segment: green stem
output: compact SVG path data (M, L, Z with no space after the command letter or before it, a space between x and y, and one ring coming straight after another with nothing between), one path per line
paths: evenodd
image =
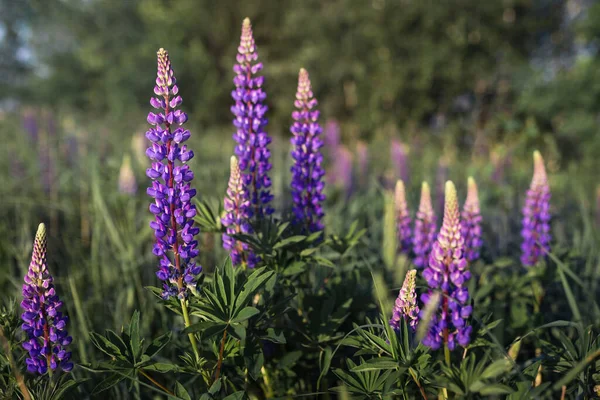
M188 309L186 303L184 299L181 299L182 312L184 320L184 324L186 328L190 327L191 325ZM200 356L196 339L194 335L194 333L188 333L188 336L194 353L196 358L196 362L200 360Z
M444 354L446 363L448 367L451 367L450 351L446 342L444 345Z

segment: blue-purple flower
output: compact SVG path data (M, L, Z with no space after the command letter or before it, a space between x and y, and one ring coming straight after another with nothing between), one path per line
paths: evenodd
M236 157L232 156L230 162L230 176L227 190L227 194L224 200L224 209L225 213L221 220L222 225L226 228L226 233L222 233L223 247L229 252L233 266L242 266L250 268L254 268L261 259L254 254L247 244L235 239L232 235L239 234L251 234L254 232L250 222L252 213L250 201L247 193L243 185L238 161Z
M464 347L469 344L472 327L466 324L472 312L472 307L469 303L469 295L467 287L471 274L468 268L468 263L463 254L464 248L464 241L460 232L460 216L456 191L453 183L449 180L445 186L445 204L443 224L429 258L429 264L423 271L423 275L430 289L420 297L426 305L435 291L441 292L442 296L438 312L431 316L428 331L423 340L423 344L436 350L445 344L451 351L458 344Z
M272 167L268 146L272 140L265 131L267 123L266 113L268 108L265 104L266 94L263 89L264 77L256 75L263 69L263 64L257 61L258 57L250 21L247 17L243 22L240 44L238 48L237 63L233 69L236 75L234 79L235 88L232 92L232 97L236 104L230 108L235 117L233 123L236 128L233 138L237 143L235 151L239 161L243 184L248 192L253 210L253 218L259 219L274 212L270 204L273 197L269 190L272 184L268 174Z
M479 202L477 186L473 178L469 176L468 181L468 189L466 201L463 207L461 225L461 234L464 239L465 245L465 249L464 251L465 257L469 262L473 262L479 258L481 245L482 245L482 229L481 225L482 219Z
M405 144L395 139L393 139L391 143L390 152L391 160L393 164L395 173L395 178L407 182L410 176L408 162L408 158Z
M407 272L401 289L395 302L392 314L392 317L389 322L391 327L396 330L400 330L400 322L402 318L407 321L414 331L416 330L419 320L419 314L420 310L417 304L416 285L416 270L412 269Z
M543 159L539 152L535 151L533 155L534 163L534 172L530 188L527 192L526 201L523 210L522 230L521 233L523 240L521 247L522 252L521 261L525 266L534 266L550 249L550 242L551 238L550 231L550 189Z
M404 253L410 252L412 242L411 227L411 219L407 204L404 183L401 179L396 182L394 199L396 219L396 229L398 248L399 252Z
M429 185L424 181L422 184L419 209L416 215L415 224L412 241L413 241L413 251L415 255L414 265L420 268L427 266L433 243L436 237L436 216L432 206L431 195Z
M323 166L323 156L321 152L324 143L320 137L322 130L318 122L319 112L316 108L317 101L313 96L310 79L307 71L302 68L299 73L298 88L294 104L297 110L293 111L292 116L294 122L290 130L293 135L291 139L292 150L291 155L294 161L291 171L292 175L291 188L293 203L294 223L311 233L323 230L322 219L324 215L323 206L325 199L323 192L324 186L323 177L325 173Z
M23 347L29 353L26 359L27 371L42 375L50 371L62 370L68 372L74 367L70 360L72 354L66 350L72 340L67 331L68 318L60 311L63 304L56 293L52 278L47 267L47 240L45 224L40 224L38 228L34 242L32 257L22 290L23 298L21 306L24 311L22 315L22 328L26 336Z
M152 143L145 153L153 161L146 173L153 183L146 191L154 200L149 208L155 219L149 224L155 232L156 241L152 251L160 260L157 276L163 283L163 298L174 296L184 299L187 295L187 289L195 287L196 276L200 273L202 268L193 261L198 254L198 243L194 237L200 232L194 225L193 219L196 214L196 209L191 200L197 194L190 184L194 176L187 163L195 155L184 143L190 138L190 132L181 127L188 119L185 113L177 109L182 102L167 51L161 48L157 53L158 61L157 77L154 92L156 96L151 98L150 103L158 112L148 114L147 121L153 126L146 132L146 136Z

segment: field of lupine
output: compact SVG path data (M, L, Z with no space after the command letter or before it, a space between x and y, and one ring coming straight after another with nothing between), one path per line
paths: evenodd
M144 135L135 134L130 148L128 135L110 120L82 131L83 122L35 109L2 121L3 137L0 242L0 399L109 399L284 399L299 398L382 399L533 398L590 399L600 395L600 310L596 301L600 279L600 191L594 192L593 160L567 166L559 164L553 144L541 138L538 152L515 137L489 154L459 150L457 145L439 137L353 143L355 147L340 142L340 127L331 116L320 115L307 70L300 68L288 135L269 135L267 94L249 19L243 22L232 87L233 140L225 133L188 129L176 74L166 49L157 50L157 73Z

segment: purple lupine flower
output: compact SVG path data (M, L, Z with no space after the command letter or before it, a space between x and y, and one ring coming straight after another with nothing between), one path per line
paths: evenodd
M335 179L332 184L341 188L347 197L351 195L353 188L353 156L349 149L345 146L341 144L336 150L334 154L333 175Z
M416 215L413 237L413 250L415 254L414 264L419 268L427 266L433 243L436 237L436 215L432 206L430 190L428 183L423 181L422 185L419 209Z
M293 203L294 220L296 224L303 227L310 233L324 230L322 220L324 213L322 204L326 198L323 192L324 186L323 177L325 173L323 166L323 157L321 150L323 143L320 137L322 130L318 123L319 111L315 109L317 102L313 97L310 79L307 71L303 68L299 71L298 88L294 105L298 110L291 113L294 121L290 130L293 135L291 139L292 148L291 155L294 160L294 164L291 168L292 175L291 188Z
M468 191L466 200L463 207L461 225L461 234L465 243L465 258L470 262L474 262L479 258L481 245L482 245L482 230L481 225L482 219L479 202L477 186L475 181L472 177L468 177Z
M358 168L358 177L359 183L362 188L366 187L368 182L369 158L369 154L368 145L362 141L358 141L356 147L356 152Z
M52 277L48 271L46 254L47 244L47 238L45 224L40 224L35 237L31 262L27 274L24 279L25 283L22 290L23 298L21 306L24 311L21 317L23 321L22 328L26 335L26 339L23 343L23 348L28 351L29 355L26 359L27 371L43 375L50 369L51 371L62 370L67 372L72 370L74 364L70 361L71 353L67 351L67 346L73 341L66 329L68 318L60 310L63 304L56 293Z
M118 186L120 193L130 195L132 196L136 194L137 190L137 185L135 175L133 170L131 166L131 162L130 157L126 155L123 161L119 171Z
M525 205L522 211L523 213L522 229L521 234L523 241L521 245L522 254L521 259L522 264L528 266L534 266L544 255L544 253L550 250L550 213L549 211L551 194L543 159L539 152L535 151L533 155L534 161L534 172L531 184L527 193Z
M166 299L174 295L183 300L187 295L187 288L195 286L196 277L203 269L192 260L199 254L198 243L195 238L199 231L192 221L197 212L192 200L197 191L191 187L190 183L194 175L187 163L195 154L183 143L189 139L191 132L181 127L188 119L187 115L176 108L182 103L167 51L161 48L157 53L158 63L157 77L154 92L157 97L151 97L150 104L160 112L148 114L147 120L153 126L146 132L146 136L152 143L145 153L153 161L146 173L153 183L146 191L155 200L149 208L155 219L149 224L155 232L156 241L152 252L160 259L159 268L156 274L163 283L162 297Z
M412 269L407 272L401 289L395 302L392 314L392 317L389 322L391 327L396 330L400 330L400 320L404 319L408 321L413 330L416 330L419 320L419 314L420 310L417 304L416 285L416 270Z
M467 320L471 314L473 308L469 304L469 295L467 287L467 283L471 277L467 261L464 257L464 241L461 235L460 216L456 190L452 182L448 181L445 186L445 204L443 224L429 258L429 264L423 271L423 276L431 289L420 297L426 305L435 291L440 291L442 295L441 306L436 314L431 317L428 331L423 340L423 344L437 350L443 344L453 351L457 343L464 347L469 344L472 327L467 325Z
M234 155L230 160L230 176L226 196L224 200L224 206L225 214L221 220L222 225L226 228L226 233L222 233L223 247L229 252L233 266L242 266L250 268L254 268L261 259L254 254L247 244L233 238L232 235L237 234L251 234L254 232L250 222L252 214L250 200L242 182L241 173L238 160Z
M331 151L335 151L341 143L341 139L340 128L339 123L335 120L330 120L325 124L324 140L325 146Z
M398 249L401 253L408 253L410 250L412 242L411 227L411 219L407 204L404 183L401 179L396 182L394 200L396 215L396 229Z
M234 153L238 156L243 184L247 189L253 209L253 218L260 218L273 213L273 209L269 204L274 196L270 193L271 181L268 174L272 167L268 145L272 142L265 130L268 121L265 115L268 109L264 103L267 95L262 88L265 77L256 75L263 69L263 64L257 61L258 57L250 21L247 17L243 22L240 44L238 48L237 63L233 69L236 75L234 79L235 89L231 92L235 103L231 110L235 117L233 123L237 130L232 137L237 143Z
M405 144L395 139L393 139L391 143L390 153L392 164L393 162L395 173L395 178L400 179L405 182L408 183L410 173L409 175L408 159Z

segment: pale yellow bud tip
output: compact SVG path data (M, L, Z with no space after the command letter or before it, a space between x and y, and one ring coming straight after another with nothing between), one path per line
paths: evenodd
M249 18L247 16L243 21L243 26L248 27L251 25L251 22Z
M424 193L428 193L430 192L430 188L427 182L423 181L425 182L422 182L422 192Z
M37 230L36 235L37 238L44 238L46 235L46 227L44 223L40 223Z
M238 160L236 157L237 156L231 156L230 161L230 166L231 170L233 170L237 169L238 165L239 165Z

